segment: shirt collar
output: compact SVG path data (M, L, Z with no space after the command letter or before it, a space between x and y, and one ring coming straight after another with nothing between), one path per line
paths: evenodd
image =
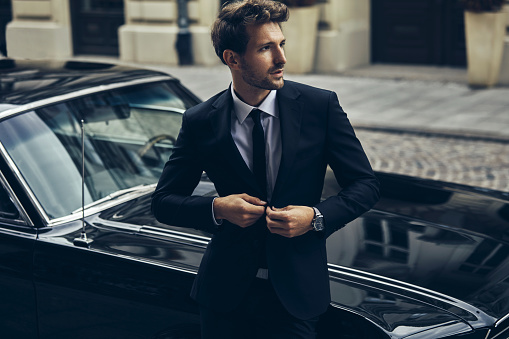
M233 100L233 108L236 116L240 124L242 124L248 116L252 110L256 108L274 117L278 118L279 114L277 106L276 96L277 92L276 90L271 90L267 97L263 100L261 104L257 107L252 106L242 101L236 94L232 86L230 86Z

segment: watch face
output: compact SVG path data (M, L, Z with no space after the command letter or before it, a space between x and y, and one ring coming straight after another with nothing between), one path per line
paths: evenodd
M316 231L322 231L324 228L323 221L323 217L317 217L315 221L314 227Z

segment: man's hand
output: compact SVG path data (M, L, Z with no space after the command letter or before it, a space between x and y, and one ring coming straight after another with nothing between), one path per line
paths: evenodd
M253 225L258 219L264 215L267 203L255 197L253 197L247 194L238 194L222 197L215 198L213 205L214 213L216 219L225 219L232 223L244 228Z
M268 207L266 212L267 216L266 215L267 226L271 233L278 234L289 238L301 235L313 229L311 223L314 217L314 212L313 208L305 206L293 206L291 205L283 208Z

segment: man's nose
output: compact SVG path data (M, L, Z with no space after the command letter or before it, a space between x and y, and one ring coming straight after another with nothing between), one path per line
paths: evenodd
M286 64L286 59L284 50L283 46L279 46L277 49L277 51L275 57L275 63L278 64Z

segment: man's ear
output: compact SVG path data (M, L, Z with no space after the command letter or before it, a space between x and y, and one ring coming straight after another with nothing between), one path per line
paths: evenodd
M229 68L230 67L231 69L235 69L239 68L239 55L235 52L229 49L227 49L223 51L223 58Z

